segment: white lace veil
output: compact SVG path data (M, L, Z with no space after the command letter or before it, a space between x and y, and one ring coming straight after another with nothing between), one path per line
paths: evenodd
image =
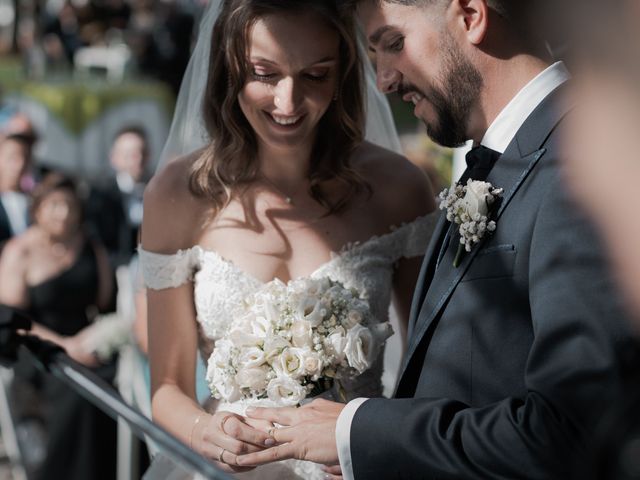
M202 115L202 103L208 75L212 32L221 8L222 0L210 0L204 13L200 26L197 42L182 82L169 134L157 166L157 170L169 161L207 145L210 140L204 126ZM387 100L376 88L375 73L368 59L362 36L358 39L359 53L364 62L364 76L366 83L367 113L366 118L366 139L371 142L400 153L400 143Z

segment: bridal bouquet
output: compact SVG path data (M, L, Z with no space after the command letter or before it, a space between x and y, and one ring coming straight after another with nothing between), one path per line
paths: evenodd
M357 292L327 278L317 279L306 278L284 283L276 280L267 284L248 299L242 317L233 319L227 334L216 342L214 350L208 362L207 381L215 398L230 402L246 399L268 399L278 406L291 406L299 404L307 395L328 389L334 381L359 375L372 365L385 341L393 333L389 322L373 324L368 303L358 296Z

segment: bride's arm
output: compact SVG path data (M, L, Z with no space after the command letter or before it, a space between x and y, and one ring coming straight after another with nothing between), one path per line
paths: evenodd
M435 196L427 175L418 167L403 156L367 142L362 145L355 153L352 159L353 165L372 187L372 196L368 205L368 211L373 211L380 224L378 230L382 232L388 231L390 226L414 225L415 227L404 231L407 235L400 236L396 235L394 239L399 244L393 254L397 261L395 265L393 279L393 303L398 319L403 346L406 340L407 328L413 295L424 254L429 242L433 222L429 219L421 219L436 210Z
M257 450L268 438L267 433L252 429L240 417L226 412L219 412L209 416L196 401L195 386L195 368L198 334L193 294L193 283L185 279L180 286L158 290L147 288L149 357L151 369L151 403L153 419L204 456L216 460L222 455L225 463L234 463L235 455L244 452ZM198 215L197 203L189 195L186 178L186 170L179 160L155 177L145 192L142 232L142 245L145 251L167 254L192 246L200 228L202 217Z
M422 218L436 210L435 196L428 178L422 170L403 157L396 156L392 167L387 158L383 185L385 200L387 207L389 225L407 225L405 236L397 240L402 243L400 257L395 266L393 280L393 304L397 314L400 327L403 349L406 344L407 329L414 291L424 256L431 236L432 228L434 223L431 218L427 219Z

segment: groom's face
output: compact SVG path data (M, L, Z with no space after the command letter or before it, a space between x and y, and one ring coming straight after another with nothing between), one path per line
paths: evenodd
M478 101L482 85L482 79L479 72L467 58L447 28L447 1L425 6L409 6L381 1L367 0L362 2L358 10L368 38L370 49L374 54L377 68L378 86L384 93L397 92L403 100L414 104L414 114L425 123L429 136L439 144L450 147L459 146L469 139L468 126L471 114Z

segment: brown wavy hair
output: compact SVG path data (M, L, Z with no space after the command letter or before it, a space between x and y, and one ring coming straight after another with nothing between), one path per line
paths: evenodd
M314 13L334 29L340 36L337 96L319 122L310 165L309 177L310 185L309 194L331 214L343 210L353 198L363 192L371 193L370 187L350 165L350 157L363 138L364 123L363 74L357 47L354 20L339 9L336 0L226 0L213 30L208 79L203 104L203 116L207 132L212 140L211 144L193 164L190 177L190 190L194 195L212 200L215 211L219 211L230 201L232 189L255 180L258 175L257 155L258 145L256 134L240 109L238 97L250 73L247 60L249 32L256 21L265 16L286 13ZM336 200L329 199L321 185L329 179L336 179L346 186L346 193Z

